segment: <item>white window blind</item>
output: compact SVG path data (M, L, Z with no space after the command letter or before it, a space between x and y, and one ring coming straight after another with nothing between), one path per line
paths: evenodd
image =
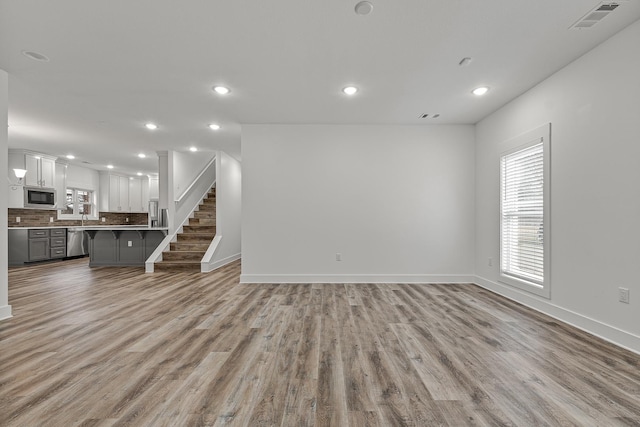
M517 151L501 156L501 273L530 283L542 287L544 286L545 270L545 255L544 180L544 143L539 142Z
M79 219L83 216L86 218L91 217L96 218L98 214L95 209L94 196L94 192L91 190L86 190L74 188L66 188L64 209L60 209L58 217L61 219Z

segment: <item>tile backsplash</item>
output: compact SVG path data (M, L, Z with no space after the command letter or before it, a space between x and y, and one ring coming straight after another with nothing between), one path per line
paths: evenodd
M8 227L38 227L67 226L82 226L82 220L57 220L57 210L20 209L8 208ZM84 226L111 225L148 225L148 213L122 213L100 212L99 217L105 218L105 222L98 220L84 220ZM16 217L20 217L20 223L16 222ZM53 217L53 222L49 222L51 217Z

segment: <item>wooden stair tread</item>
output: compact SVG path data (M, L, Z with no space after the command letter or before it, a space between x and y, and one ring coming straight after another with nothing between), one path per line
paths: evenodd
M191 264L196 265L194 264L200 265L200 260L164 260L157 263L155 264L158 265L162 265L160 264L167 265L176 265L187 264Z
M177 237L179 243L186 242L209 242L215 237L215 233L198 233L200 234L192 233L187 234L179 234Z
M197 251L206 252L210 243L211 242L199 242L171 242L171 251Z

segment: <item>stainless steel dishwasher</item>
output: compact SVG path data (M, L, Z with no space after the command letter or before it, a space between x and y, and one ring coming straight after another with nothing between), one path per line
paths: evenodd
M82 256L88 255L88 251L89 247L88 243L88 235L81 229L71 228L67 228L67 257L71 257Z

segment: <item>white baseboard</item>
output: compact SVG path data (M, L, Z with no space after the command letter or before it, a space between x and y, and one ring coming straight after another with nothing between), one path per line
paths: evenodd
M7 305L3 306L0 306L0 320L2 320L7 319L12 317L12 314L11 305Z
M438 275L388 274L352 274L340 275L318 274L314 275L302 274L297 275L293 274L267 275L263 274L241 274L240 279L240 283L331 283L413 283L447 283L451 284L462 283L474 283L476 276L463 274L455 275Z
M547 300L543 300L533 295L519 290L484 278L476 275L474 282L479 286L503 296L526 306L598 337L635 353L640 354L640 336L628 332L602 322L553 304Z
M216 261L209 264L201 264L201 272L210 272L215 270L221 267L237 260L241 258L241 253L239 253L234 255L227 257L221 260Z

